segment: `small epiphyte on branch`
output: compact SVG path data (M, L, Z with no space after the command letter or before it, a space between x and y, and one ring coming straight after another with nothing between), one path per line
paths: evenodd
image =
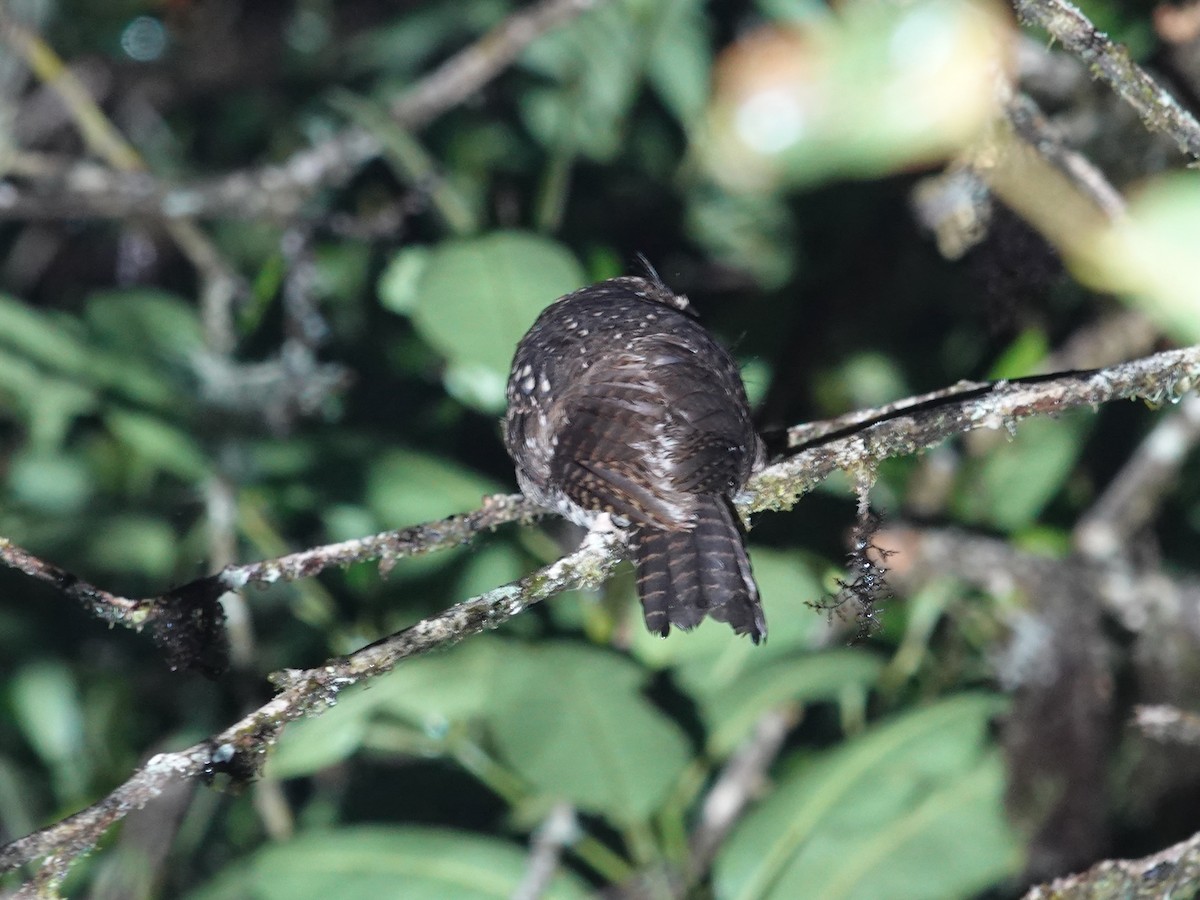
M216 678L228 669L229 648L220 596L227 590L216 575L198 580L161 596L155 602L151 618L152 635L155 642L165 653L169 667L174 671L185 670L198 671L210 678Z
M847 604L851 605L857 625L857 631L851 643L861 642L880 629L879 607L892 598L893 594L886 580L889 569L884 563L895 552L875 545L874 540L883 519L876 511L868 509L859 514L850 538L850 549L847 554L847 579L837 578L838 592L805 604L811 608L827 612L830 618L835 615L845 620Z

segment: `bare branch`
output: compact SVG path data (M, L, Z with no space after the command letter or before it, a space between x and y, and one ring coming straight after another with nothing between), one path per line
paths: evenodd
M708 871L718 851L747 807L764 789L768 771L782 749L786 736L796 724L799 716L796 708L780 708L768 712L759 719L752 733L730 758L706 796L701 807L699 821L690 838L689 882L694 884Z
M283 163L240 171L179 186L167 186L144 173L124 174L106 172L89 163L57 165L46 157L24 162L25 171L53 172L54 189L48 193L0 190L0 218L121 217L144 216L163 219L228 217L289 222L317 190L345 182L362 164L380 154L382 147L374 135L360 127L350 127L331 138L297 153ZM504 71L539 37L570 21L603 0L541 0L519 10L414 85L390 105L391 116L405 129L418 129L460 103Z
M58 567L44 561L6 539L0 537L0 562L59 589L103 621L139 630L150 624L155 641L165 650L171 668L197 669L213 675L223 670L226 651L219 600L226 591L239 591L252 584L271 584L313 576L329 568L378 559L385 574L398 559L436 551L469 541L476 534L516 520L535 517L542 512L520 495L497 495L487 498L480 510L404 529L305 550L274 559L248 564L227 566L218 573L200 578L156 597L140 599L124 598L99 588Z
M1131 59L1126 48L1113 42L1093 25L1080 10L1065 0L1012 0L1019 19L1042 27L1101 78L1138 113L1147 129L1168 135L1183 153L1193 158L1200 158L1200 124L1160 85Z
M48 856L47 865L62 873L76 855L91 847L110 825L158 794L171 780L205 774L219 760L236 759L236 770L254 773L285 722L322 712L344 688L391 670L399 661L502 624L531 605L566 589L599 586L625 554L619 532L594 532L579 550L519 581L490 591L349 655L309 670L286 670L272 677L281 694L220 734L181 752L156 756L110 796L71 818L0 848L0 872ZM1163 353L1101 370L998 384L895 404L841 431L798 429L800 435L819 433L794 455L768 468L754 479L740 503L744 512L787 508L836 468L860 474L890 456L911 454L951 436L980 428L1005 428L1026 417L1124 398L1141 397L1157 402L1177 397L1200 378L1200 346ZM274 560L229 568L166 596L192 595L314 575L330 565L382 558L385 567L396 558L460 543L480 530L536 512L519 496L493 498L477 512L400 531L310 550ZM141 601L127 601L84 584L76 593L99 615L119 621L145 610ZM37 560L5 541L0 543L4 562L68 590L78 580ZM974 553L957 557L981 558Z
M1019 93L1009 98L1005 105L1006 116L1016 134L1071 181L1076 188L1095 203L1111 221L1119 219L1124 215L1126 207L1124 199L1099 168L1081 153L1067 145L1032 98Z
M559 867L563 850L576 840L580 829L574 808L569 803L561 802L554 805L541 825L534 833L525 873L521 882L513 892L511 900L540 900L550 885Z
M1069 373L999 382L984 386L968 383L844 418L845 427L831 431L822 427L800 426L789 433L789 444L801 446L794 455L764 471L749 485L746 510L789 509L797 499L838 468L854 474L887 458L915 454L950 437L983 428L994 429L1009 428L1029 416L1059 414L1067 409L1138 397L1153 403L1176 400L1200 382L1200 346L1165 352L1090 372Z
M982 428L1009 428L1028 416L1056 414L1070 408L1138 397L1157 403L1178 397L1200 380L1200 346L1167 352L1087 373L1071 373L991 384L967 383L838 419L792 429L790 440L800 450L756 476L740 503L745 513L786 509L836 469L857 473L870 470L883 459L915 453L950 437ZM229 567L154 598L136 600L115 596L33 556L5 539L0 541L0 562L62 589L103 620L139 629L151 623L173 667L220 670L220 659L204 652L214 640L213 606L224 591L238 591L251 584L269 584L313 576L328 568L378 559L385 574L398 558L426 553L469 541L476 533L543 512L519 495L490 496L480 510L413 527L306 550L275 559Z
M611 532L594 536L578 550L520 580L475 597L349 655L308 670L285 670L274 675L272 681L281 691L273 699L222 732L183 751L155 755L121 786L96 804L56 824L0 848L0 874L46 856L45 864L59 879L76 856L89 850L109 827L134 809L139 809L174 782L211 773L215 766L232 767L248 775L256 772L283 725L302 716L319 714L331 705L341 691L361 681L388 672L401 660L497 627L535 603L564 590L599 586L616 565L619 534Z
M1177 410L1159 421L1097 501L1077 523L1074 530L1074 545L1092 558L1102 559L1124 551L1131 537L1150 521L1167 491L1173 483L1188 455L1200 440L1200 398L1191 394L1182 400Z
M85 582L68 572L42 560L5 538L0 538L0 563L53 586L84 606L93 615L110 624L118 624L140 630L151 617L154 604L154 599L136 600L117 596Z

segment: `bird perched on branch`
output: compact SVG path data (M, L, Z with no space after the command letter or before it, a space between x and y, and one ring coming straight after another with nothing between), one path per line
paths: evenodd
M517 347L507 389L506 446L515 463L520 489L533 501L589 528L605 513L618 525L628 527L645 621L650 631L666 636L673 625L690 630L708 615L758 642L766 636L766 625L733 499L764 461L764 446L753 428L745 390L735 361L698 322L685 296L677 295L655 278L617 277L568 294L545 309Z

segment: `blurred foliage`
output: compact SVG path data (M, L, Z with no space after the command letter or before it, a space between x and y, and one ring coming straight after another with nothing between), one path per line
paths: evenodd
M589 281L636 270L642 252L740 357L765 431L969 379L1027 375L1072 334L1112 311L1115 302L1065 278L1052 250L1045 265L1010 250L1029 235L1015 218L996 222L994 238L957 264L942 260L908 213L916 179L973 141L995 111L991 79L1016 31L1000 7L974 2L848 3L766 0L743 9L685 0L615 0L544 37L478 96L412 135L382 114L388 100L518 7L508 0L391 4L362 0L284 3L11 2L68 61L104 76L94 87L106 112L161 176L186 181L275 160L352 124L375 131L386 153L345 185L312 198L297 223L211 221L202 225L250 288L232 312L238 346L225 357L206 342L197 277L160 228L143 221L0 222L0 536L127 597L156 594L234 559L247 561L473 509L487 493L515 489L497 428L511 348L547 302ZM727 898L1004 896L1022 871L1025 834L1005 819L1005 767L989 724L1005 709L994 662L1016 601L943 582L885 607L882 630L864 645L841 646L852 627L808 607L838 587L854 496L834 478L792 512L757 520L751 547L772 636L757 649L714 622L664 640L644 632L627 573L597 591L559 596L493 634L406 663L285 731L262 777L281 786L286 812L267 815L253 797L197 789L150 893L185 897L510 897L525 873L529 836L561 800L579 812L560 871L543 897L568 897L686 862L688 832L714 779L770 710L798 719L774 768L695 895ZM49 589L0 571L0 843L65 816L117 786L147 754L201 740L269 697L268 671L317 664L555 559L576 537L552 523L481 536L472 546L399 563L386 578L370 565L248 593L250 660L216 684L166 672L146 637L103 628ZM1028 424L962 461L935 516L1063 554L1072 525L1155 419L1134 406ZM1169 339L1196 340L1200 197L1191 174L1153 185L1093 258L1070 260L1076 275L1149 311ZM0 59L0 135L57 153L81 153L74 130L9 60ZM74 868L69 895L136 896L118 870L143 851L128 829ZM1200 502L1193 468L1161 530L1174 536L1172 564L1194 573ZM884 465L873 497L903 515L922 460ZM1146 43L1146 17L1099 0L1088 7ZM310 383L319 361L345 365L354 380L333 390ZM1157 847L1166 837L1148 826L1132 845Z

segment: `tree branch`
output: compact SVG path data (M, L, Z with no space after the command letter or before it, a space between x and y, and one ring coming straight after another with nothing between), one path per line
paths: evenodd
M0 219L114 218L145 216L167 220L228 217L283 222L292 220L316 191L345 182L362 164L380 154L382 147L375 136L362 127L351 127L324 141L298 152L283 163L239 171L178 186L169 186L144 173L115 173L85 162L64 164L48 157L25 155L19 170L55 184L54 192L0 191ZM404 129L418 129L460 103L503 72L538 38L573 19L604 0L540 0L514 13L482 37L446 61L390 104L391 117Z
M1056 414L1070 408L1138 397L1157 403L1177 398L1200 381L1200 346L1166 352L1090 372L1068 373L988 384L963 382L953 387L825 422L794 427L788 441L798 451L753 478L740 504L744 513L788 509L833 471L868 472L885 458L914 454L948 438L982 428L1012 428L1019 420L1035 415ZM219 596L255 584L269 584L311 577L331 567L379 559L385 575L397 559L434 551L467 542L478 532L543 513L520 495L495 495L474 512L408 528L305 550L274 559L229 567L153 598L133 599L116 596L38 558L5 539L0 539L0 562L59 588L103 620L139 630L149 623L172 668L195 668L209 672L220 671L224 650L219 644Z
M1096 502L1075 525L1073 536L1075 547L1095 559L1103 559L1126 551L1133 536L1151 521L1167 491L1175 481L1190 452L1200 440L1200 397L1192 395L1182 399L1178 409L1158 422Z
M1012 428L1018 421L1037 415L1052 415L1081 406L1093 406L1115 400L1140 398L1153 404L1177 400L1200 382L1200 345L1166 352L1088 372L1072 372L985 384L964 382L953 387L823 423L799 426L789 431L789 445L799 448L795 454L766 470L749 484L745 510L788 509L805 493L838 468L853 473L871 469L883 459L914 454L950 437L981 429Z
M391 670L401 660L499 626L531 605L564 590L600 585L626 553L620 532L593 532L578 550L524 578L461 603L349 655L308 670L285 670L271 677L280 694L226 730L186 750L155 756L111 795L66 820L0 848L0 872L46 857L54 878L60 878L74 857L90 848L110 825L156 796L174 779L195 777L227 765L248 776L257 770L284 723L324 711L342 689ZM1175 398L1200 380L1200 346L1166 352L1096 371L965 387L912 399L836 421L833 428L797 428L793 433L805 442L794 455L767 468L754 479L739 504L744 513L788 508L836 468L863 475L887 457L912 454L952 436L980 428L1007 428L1028 416L1060 413L1068 408L1139 397L1158 403ZM176 597L310 576L332 565L382 558L384 569L396 558L459 544L481 530L537 512L519 496L493 498L476 512L404 530L328 546L244 566L233 566L165 596ZM1 560L37 578L71 589L101 617L145 615L144 602L109 595L29 556L9 542L0 542Z
M164 649L172 669L195 669L214 675L223 670L226 654L219 598L228 591L239 591L252 584L265 585L311 577L327 569L380 559L380 570L385 575L399 559L428 553L465 543L478 533L514 521L533 518L544 512L520 495L493 495L476 511L424 524L314 548L255 563L227 566L217 573L197 579L156 597L133 599L115 595L33 555L6 538L0 538L0 563L55 587L103 621L140 631L149 624L156 643Z
M1098 898L1121 898L1125 900L1160 900L1166 896L1192 897L1200 886L1200 833L1182 842L1150 856L1132 860L1107 860L1082 873L1060 878L1047 885L1035 886L1024 896L1024 900L1094 900Z
M53 878L61 878L75 857L89 850L112 824L153 799L177 779L210 775L216 769L233 771L248 777L259 769L268 749L286 723L304 716L319 714L335 702L341 690L391 670L402 659L457 642L467 636L495 628L537 602L564 590L599 586L617 564L618 533L598 534L576 551L514 583L493 589L355 652L307 670L284 670L271 677L280 694L225 730L182 751L155 755L105 799L62 821L0 848L0 874L44 857Z
M1103 79L1137 112L1148 130L1165 134L1173 140L1181 152L1193 158L1200 158L1200 123L1146 72L1131 59L1126 48L1113 42L1095 27L1080 10L1065 0L1013 0L1014 9L1022 21L1042 27L1087 66L1094 75Z

